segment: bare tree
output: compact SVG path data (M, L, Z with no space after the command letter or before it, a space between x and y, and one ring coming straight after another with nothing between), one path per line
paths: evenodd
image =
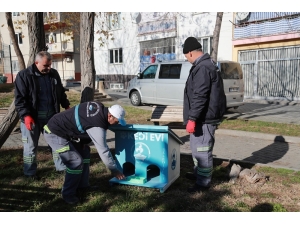
M43 19L43 12L36 12L34 13L28 13L27 16L28 21L29 37L30 49L28 65L34 64L34 58L38 51L45 49L45 39ZM17 124L19 120L19 118L15 109L15 105L13 101L9 108L7 113L0 123L0 148L1 148ZM20 51L18 43L16 39L15 34L14 28L11 17L11 12L7 12L6 15L7 23L10 37L15 51L18 59L20 70L25 69L25 64L23 56L21 51Z
M82 89L81 98L81 102L90 101L94 99L95 79L95 74L96 74L95 70L94 61L94 28L95 12L82 12L80 15L80 51L81 73L81 91Z
M221 27L223 15L223 12L217 12L216 22L215 27L213 34L213 38L212 49L211 58L216 62L217 62L218 48L219 42L219 38Z
M12 44L15 52L18 59L19 65L20 70L25 69L25 64L24 60L23 55L19 47L18 42L15 36L15 32L12 20L12 14L11 12L7 12L5 13L8 27L10 39L12 40Z
M29 66L34 63L35 57L35 56L39 51L43 50L47 50L47 48L45 44L45 36L44 27L43 16L43 12L35 12L37 13L28 12L27 15L28 32L29 36L29 43L30 49L29 54L29 58L27 66Z
M0 123L0 148L1 148L17 124L19 120L19 118L16 109L15 111L15 106L14 101L13 101L10 106L7 113ZM12 43L13 47L18 59L20 70L25 69L25 64L22 52L20 50L17 40L15 36L15 32L12 20L12 13L10 12L5 12L7 23L9 33Z

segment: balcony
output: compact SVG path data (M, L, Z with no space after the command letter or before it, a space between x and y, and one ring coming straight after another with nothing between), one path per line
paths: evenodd
M245 39L249 38L268 37L276 35L285 35L294 33L298 33L300 31L299 26L300 28L300 13L297 12L293 13L267 13L251 12L248 20L238 23L237 20L234 29L233 40Z
M58 12L44 12L43 15L44 20L44 24L46 24L60 22L60 13Z
M73 41L63 41L65 42L50 43L46 43L46 44L48 47L48 52L52 54L59 53L73 53L74 51L74 46Z

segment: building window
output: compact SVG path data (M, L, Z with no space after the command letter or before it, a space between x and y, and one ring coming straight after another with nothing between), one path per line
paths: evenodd
M117 13L113 13L109 14L109 22L108 26L110 30L120 29L121 27L121 13L119 12Z
M51 34L47 34L46 33L45 38L46 43L50 43L50 44L58 42L56 40L56 33L49 33Z
M13 17L20 16L20 12L12 12L12 15Z
M15 36L18 44L22 44L23 43L22 38L22 33L15 33Z
M157 39L157 40L141 42L140 45L140 55L143 56L143 55L146 56L162 54L168 54L175 53L175 38L166 38L164 39Z
M44 21L46 22L48 21L59 20L59 13L57 12L44 12L43 15Z
M19 65L18 60L14 60L16 61L12 61L12 66L13 72L19 72Z
M51 67L54 69L58 70L58 62L56 61L52 61Z
M122 57L123 59L122 48L119 49L114 49L110 50L110 63L113 64L118 64L123 62Z
M206 53L211 54L212 50L212 43L213 37L205 37L201 38L198 38L198 40L201 44L202 45L202 49L203 53Z

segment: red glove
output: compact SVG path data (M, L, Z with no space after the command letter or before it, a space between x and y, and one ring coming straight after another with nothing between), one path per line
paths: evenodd
M186 126L186 131L189 133L194 133L195 131L196 122L191 120L188 120L188 122Z
M32 130L35 125L35 123L32 117L28 115L29 116L25 116L24 118L24 122L26 127L30 132Z
M70 106L69 106L64 109L66 110L70 109Z

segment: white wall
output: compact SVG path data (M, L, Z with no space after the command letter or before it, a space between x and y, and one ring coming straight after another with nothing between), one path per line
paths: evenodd
M29 45L28 32L28 28L27 23L25 24L17 25L19 26L14 25L15 31L17 33L22 32L23 36L23 44L19 44L19 47L23 55L25 63L25 65L27 65L29 57ZM1 41L2 43L7 45L11 45L11 51L12 61L17 60L17 56L16 55L13 47L11 43L11 41L7 27L7 23L6 19L5 12L0 12L0 31L2 40ZM20 21L25 20L23 21L27 22L27 15L25 12L24 14L20 13L20 16L14 17L12 17L13 23L16 21Z
M112 31L114 40L107 41L106 45L100 48L98 39L100 35L95 33L95 44L94 42L95 50L95 67L97 75L106 75L108 74L113 75L117 74L130 75L135 75L139 72L140 58L140 47L139 42L164 38L169 37L175 37L176 41L176 59L185 59L182 53L182 45L185 39L190 36L201 37L207 37L213 35L216 19L216 13L199 13L194 15L190 12L184 13L185 12L177 13L177 31L155 33L138 36L137 25L134 20L132 20L130 12L122 12L121 17L121 29ZM228 21L233 19L233 12L224 12L223 17L219 41L218 54L218 60L232 60L232 24ZM123 48L123 64L109 64L109 49L113 48ZM103 21L96 17L95 22L95 31L99 30L99 24Z
M215 27L216 17L216 12L201 13L193 15L190 12L186 13L180 13L178 17L178 23L177 28L178 26L177 45L177 59L185 59L182 53L182 45L187 37L193 36L198 38L203 37L213 36L213 32ZM233 12L224 12L222 22L219 40L218 53L218 60L232 60L232 43L231 45L232 37L232 24L228 21L230 20L232 21L233 16Z
M112 31L114 40L107 41L106 45L100 48L98 39L101 35L95 34L94 41L95 51L94 53L96 74L115 74L134 75L138 73L139 69L139 44L137 40L137 26L131 22L131 18L130 13L122 13L121 17L125 19L121 19L121 29L116 30ZM123 64L109 64L109 50L114 48L123 48ZM95 23L95 30L100 29L96 18Z

